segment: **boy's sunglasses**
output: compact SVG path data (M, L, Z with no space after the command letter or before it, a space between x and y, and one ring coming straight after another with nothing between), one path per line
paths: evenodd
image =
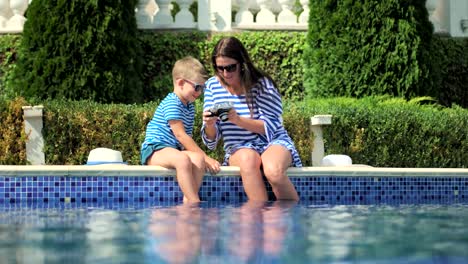
M225 71L231 73L235 71L236 71L237 68L237 64L239 63L235 63L233 64L232 64L224 66L216 66L216 68L220 73L221 71L221 73Z
M195 91L198 92L203 92L205 90L206 86L203 84L199 84L186 79L183 80L189 83L193 86Z

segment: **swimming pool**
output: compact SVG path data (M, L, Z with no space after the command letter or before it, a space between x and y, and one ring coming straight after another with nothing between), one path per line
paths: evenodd
M301 196L299 203L273 202L262 204L246 202L237 168L223 167L221 175L205 177L201 192L202 204L190 206L180 204L182 196L173 180L171 170L146 166L0 166L0 258L3 263L245 263L468 263L468 169L400 169L361 167L328 167L295 168L287 171Z

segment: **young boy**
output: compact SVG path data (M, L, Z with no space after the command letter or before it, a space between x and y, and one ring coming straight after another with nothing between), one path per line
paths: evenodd
M141 152L141 161L143 165L158 165L167 168L175 169L178 183L184 195L183 202L200 202L198 192L206 169L213 174L219 172L220 168L219 162L207 156L196 143L192 138L195 110L194 102L203 92L205 87L204 83L207 78L207 72L203 65L195 58L188 56L177 61L174 65L172 72L174 90L165 97L158 106L152 119L147 126L145 139L142 145Z

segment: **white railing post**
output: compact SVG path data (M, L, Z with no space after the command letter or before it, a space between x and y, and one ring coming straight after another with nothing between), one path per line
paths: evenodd
M251 2L251 0L237 0L238 6L238 10L235 17L235 22L236 26L244 26L253 25L254 21L253 15L250 11L249 9Z
M137 10L135 15L138 29L149 29L152 27L152 23L153 15L148 12L147 8L150 3L151 0L139 0L138 4L137 5Z
M232 8L232 4L231 0L222 0L224 1L216 0L198 0L198 29L205 31L230 31L232 28L232 13L231 15Z
M447 33L449 32L449 27L447 19L448 19L448 15L447 13L449 8L448 8L446 0L427 0L426 3L426 7L428 11L429 15L429 18L432 23L434 27L434 32Z
M158 6L158 10L153 18L153 28L167 28L172 27L174 23L173 18L171 14L171 0L156 0L156 2Z
M278 24L285 25L292 25L297 24L297 19L296 15L292 12L292 8L294 4L294 0L278 0L278 2L281 6L282 9L278 15Z
M309 0L300 0L300 1L303 11L300 15L298 21L299 24L303 25L307 25L308 23L310 10L309 5Z
M330 125L331 123L332 115L314 115L311 119L311 129L313 133L314 138L313 142L313 146L311 155L312 163L313 166L320 166L322 160L324 156L324 145L322 127L324 125Z
M256 24L261 25L275 25L276 23L276 19L275 15L271 10L271 6L273 3L273 1L267 0L258 0L256 1L260 9L256 16Z
M178 0L176 1L180 8L180 11L176 14L175 19L175 26L178 28L192 28L195 26L194 17L192 13L191 13L189 9L191 4L192 4L193 0Z
M27 138L26 143L26 153L27 161L32 165L45 165L45 155L43 151L44 144L44 140L42 135L43 121L42 119L43 115L43 106L42 105L38 106L22 106L23 112L24 127Z

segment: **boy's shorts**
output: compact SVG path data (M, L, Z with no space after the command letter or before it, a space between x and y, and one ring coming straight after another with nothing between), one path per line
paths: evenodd
M141 150L141 164L143 165L147 165L147 160L154 152L167 147L172 147L173 149L173 146L167 145L163 143L158 143L154 144L151 144L149 145L145 148Z

